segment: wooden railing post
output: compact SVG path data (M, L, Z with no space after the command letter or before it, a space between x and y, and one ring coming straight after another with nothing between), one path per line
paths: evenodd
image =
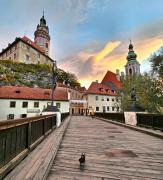
M28 124L27 137L27 147L30 151L31 139L31 122L29 123Z

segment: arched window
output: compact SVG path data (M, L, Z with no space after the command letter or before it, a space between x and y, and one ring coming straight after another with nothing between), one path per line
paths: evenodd
M129 69L129 73L131 76L132 72L132 69Z

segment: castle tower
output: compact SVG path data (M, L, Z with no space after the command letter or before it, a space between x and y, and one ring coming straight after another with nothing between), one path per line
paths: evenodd
M126 62L125 68L126 76L133 75L139 75L140 73L140 65L136 58L137 58L137 56L133 49L133 44L132 46L131 42L130 40L129 49L128 55L126 59L127 59L127 64Z
M45 54L49 56L50 48L50 40L49 29L47 25L46 26L46 21L44 17L44 12L43 15L41 19L40 20L40 24L37 25L37 28L34 34L35 38L34 36L34 42L45 50Z

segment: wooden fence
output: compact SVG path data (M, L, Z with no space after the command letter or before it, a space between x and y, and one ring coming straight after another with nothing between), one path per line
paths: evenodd
M124 123L125 123L125 120L124 113L95 113L95 116L107 119L119 122Z
M28 118L12 120L8 120L6 121L0 122L0 179L8 172L26 156L27 156L29 152L39 144L56 126L56 115L44 115L46 116L41 116ZM70 113L65 113L61 115L61 120L63 123L63 121L69 114Z
M148 128L152 128L154 129L163 131L163 114L139 114L138 112L137 117L137 125L140 126Z

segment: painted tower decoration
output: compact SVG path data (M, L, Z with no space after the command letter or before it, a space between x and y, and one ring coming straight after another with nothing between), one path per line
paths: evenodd
M35 43L41 47L45 50L45 54L49 56L50 42L49 28L48 27L46 24L46 21L44 17L44 12L43 15L41 19L40 20L40 24L37 25L37 28L34 34L35 38L34 39Z
M126 63L125 68L126 76L133 75L139 75L140 73L140 65L136 58L137 58L137 56L133 49L133 44L132 46L131 41L130 39L129 50L128 55L126 59L127 59L127 65Z

